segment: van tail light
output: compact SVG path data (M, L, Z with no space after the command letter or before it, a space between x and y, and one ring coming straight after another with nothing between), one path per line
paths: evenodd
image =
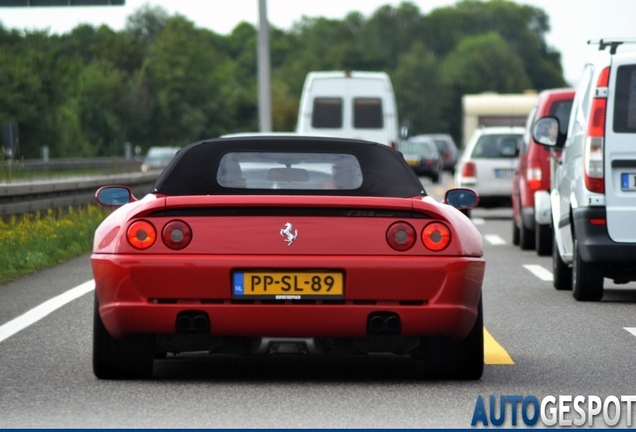
M127 239L130 245L135 248L141 250L147 249L153 245L156 239L157 235L155 227L150 222L143 220L139 220L132 223L127 230Z
M397 151L398 146L396 142L392 140L389 144L392 149L396 149Z
M465 162L462 167L461 174L462 177L467 178L475 178L476 176L476 166L474 162Z
M175 220L167 223L163 229L162 234L162 240L167 247L174 250L179 250L185 248L190 242L192 238L192 231L188 224L179 220Z
M436 252L445 249L451 241L451 236L450 231L445 224L438 222L433 222L425 226L422 232L422 241L425 247L430 250Z
M387 231L386 238L389 245L394 249L398 251L405 251L411 248L415 244L416 236L415 229L409 224L405 222L397 222L392 224Z
M541 164L537 162L530 162L527 170L526 175L527 182L529 189L533 190L537 190L541 188L542 177L542 173Z
M604 148L605 128L607 101L608 88L610 72L610 68L606 67L601 73L598 80L594 98L592 102L591 114L589 119L584 151L584 174L585 186L589 191L599 193L604 193Z

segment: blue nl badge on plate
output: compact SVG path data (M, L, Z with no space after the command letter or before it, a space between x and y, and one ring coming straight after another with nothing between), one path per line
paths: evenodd
M629 189L629 174L626 173L622 173L621 184L621 188L624 189Z
M233 275L233 291L234 295L243 295L244 293L244 273L242 272L235 272Z

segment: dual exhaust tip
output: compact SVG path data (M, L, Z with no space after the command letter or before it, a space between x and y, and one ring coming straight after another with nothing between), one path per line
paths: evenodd
M210 329L210 322L208 314L202 311L183 311L178 314L176 320L176 333L209 333Z
M367 322L367 333L370 335L399 335L401 331L401 320L398 314L391 312L376 312L369 315Z
M367 321L367 333L370 335L399 335L401 331L401 320L398 314L391 312L376 312L369 315ZM177 316L175 324L177 333L210 333L210 322L208 314L202 311L182 311Z

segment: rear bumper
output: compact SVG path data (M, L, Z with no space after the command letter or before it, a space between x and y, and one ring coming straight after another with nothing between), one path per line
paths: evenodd
M401 318L401 336L444 335L460 341L469 333L475 322L485 266L484 258L444 257L434 258L406 257L295 257L293 261L288 257L172 256L133 256L94 254L91 258L102 320L110 334L118 338L133 333L174 334L177 313L195 310L207 313L210 320L210 334L218 336L256 337L366 337L368 315L375 312L394 312ZM231 274L233 268L298 268L345 269L345 299L338 304L317 300L308 305L290 301L271 302L255 300L248 304L231 299Z
M620 263L633 266L636 265L636 243L618 243L611 240L607 231L606 225L593 225L588 221L591 219L606 219L606 212L604 207L589 207L573 209L574 229L581 257L586 262L595 262Z

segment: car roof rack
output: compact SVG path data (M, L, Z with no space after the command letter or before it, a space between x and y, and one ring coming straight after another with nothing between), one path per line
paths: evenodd
M625 43L636 43L636 39L630 39L624 38L626 39L601 39L597 41L592 40L588 40L588 44L599 44L599 50L602 51L606 49L604 48L610 47L610 54L615 54L617 50L618 46L619 46Z

